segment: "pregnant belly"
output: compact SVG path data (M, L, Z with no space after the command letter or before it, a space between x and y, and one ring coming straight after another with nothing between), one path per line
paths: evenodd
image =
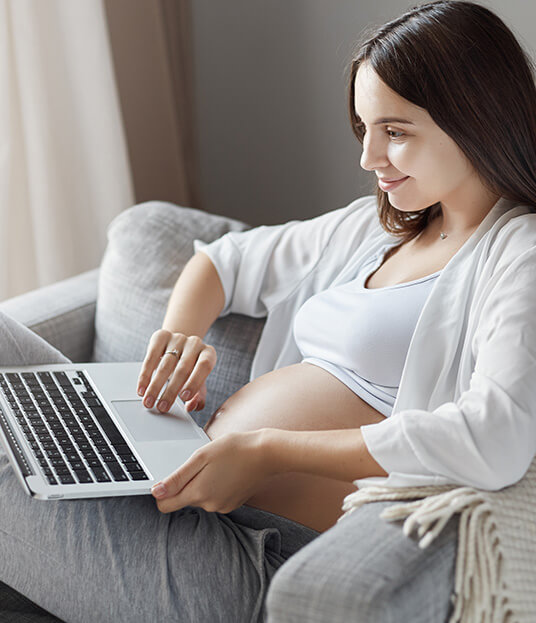
M259 377L242 388L225 401L208 422L205 429L211 440L230 431L248 431L266 427L290 430L328 430L360 427L361 425L379 422L386 418L355 394L344 384L328 372L312 364L302 363L279 369ZM266 480L258 491L248 500L247 504L288 518L322 532L335 524L342 513L341 507L344 497L355 490L354 484L309 474L295 473L284 473Z

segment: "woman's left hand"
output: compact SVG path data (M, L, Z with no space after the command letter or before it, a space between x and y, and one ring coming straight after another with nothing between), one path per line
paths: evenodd
M185 463L166 478L152 488L151 492L157 500L157 506L161 512L168 513L189 505L199 507L211 512L227 513L239 507L252 496L257 488L264 479L275 473L267 465L261 442L262 433L258 430L238 433L229 433L215 439L197 450ZM163 496L158 495L157 488L160 483L166 488Z

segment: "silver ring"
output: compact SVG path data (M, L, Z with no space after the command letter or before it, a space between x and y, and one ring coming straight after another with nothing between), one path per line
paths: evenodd
M175 349L173 350L169 350L164 353L164 355L171 354L177 357L178 360L179 358L179 354L177 350Z

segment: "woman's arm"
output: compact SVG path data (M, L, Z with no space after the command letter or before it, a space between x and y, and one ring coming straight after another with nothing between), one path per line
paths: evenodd
M224 306L224 291L218 274L212 262L204 252L198 252L186 264L175 285L170 298L162 327L172 332L178 332L188 335L195 335L203 337L213 323L218 317Z
M210 512L228 513L245 503L254 493L266 478L286 472L304 472L349 482L369 476L387 476L386 472L376 462L369 453L364 443L359 429L316 431L292 431L266 428L252 431L225 434L199 449L177 470L152 488L152 495L156 497L159 510L165 513L174 511L189 505L198 506Z
M206 379L216 364L216 354L213 348L204 344L202 338L223 309L224 303L224 291L217 271L209 257L203 253L196 253L185 266L176 283L169 301L162 328L151 336L137 383L137 394L143 397L143 403L146 408L152 408L165 384L169 381L157 404L157 408L165 413L175 401L179 392L186 403L187 410L204 408L206 393ZM163 357L166 351L177 351L177 357L170 355Z
M348 482L361 478L379 476L384 477L388 476L387 472L378 464L369 452L364 442L360 428L354 429L310 431L295 431L268 428L260 430L261 438L260 444L267 464L273 466L277 473L292 472L299 472L317 475Z

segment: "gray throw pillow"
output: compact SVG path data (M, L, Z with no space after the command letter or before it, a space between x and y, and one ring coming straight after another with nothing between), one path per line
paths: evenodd
M220 237L228 231L241 231L249 228L246 224L232 219L164 202L152 201L133 206L119 214L108 227L108 243L100 269L95 324L95 339L92 361L143 361L148 341L152 333L161 326L172 290L181 271L194 252L193 245L194 238L209 242ZM205 341L216 348L219 361L207 381L207 401L204 411L191 413L202 426L215 409L228 397L248 381L252 358L265 321L232 314L216 321L207 334Z

